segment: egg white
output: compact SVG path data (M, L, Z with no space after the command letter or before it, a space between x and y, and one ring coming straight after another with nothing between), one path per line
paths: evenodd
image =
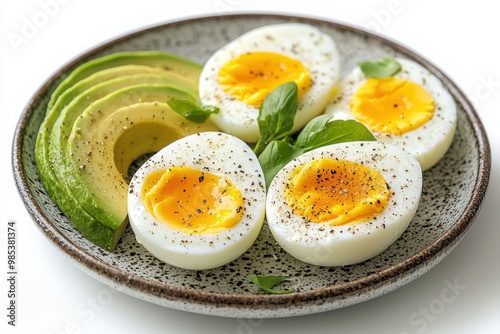
M335 43L333 39L316 28L309 25L296 23L287 23L260 27L242 35L217 51L208 59L200 75L199 92L202 104L220 107L220 112L211 116L211 120L221 131L232 134L249 143L255 143L259 137L259 130L257 122L259 108L247 104L235 99L225 92L218 82L218 74L220 70L228 61L245 53L262 51L278 53L299 60L309 70L313 84L309 90L298 102L298 108L292 133L305 126L309 120L322 113L326 105L331 99L338 81L340 73L340 57Z
M374 136L380 141L403 147L416 156L424 171L435 165L442 158L449 148L453 140L456 128L457 116L456 105L451 95L438 78L427 69L412 60L397 58L402 68L394 77L413 81L425 88L435 101L435 111L433 117L423 125L416 129L405 133L401 136L384 133L373 132ZM340 81L338 94L326 108L326 113L333 113L333 119L355 119L350 107L351 98L367 78L360 68L358 65Z
M278 244L288 253L299 260L310 264L324 266L340 266L358 263L378 255L399 238L415 215L420 199L422 187L422 173L420 165L413 155L402 149L385 143L371 141L369 142L351 142L322 147L299 156L284 167L273 180L268 190L266 209L266 218L271 232ZM295 214L284 200L284 186L293 170L298 166L314 160L326 157L353 161L378 170L389 185L392 194L387 207L372 220L362 223L333 226L327 223L312 223Z
M233 136L217 132L204 132L185 137L167 146L156 154L140 167L129 184L128 209L130 223L137 239L148 251L161 260L169 264L182 268L200 270L218 267L228 263L241 255L253 244L261 229L265 215L265 183L261 167L253 151L241 140ZM172 166L186 166L205 171L216 175L228 177L242 194L245 206L243 218L237 225L222 232L214 234L191 234L172 229L165 224L158 221L148 212L141 198L141 190L147 176L155 170L168 168Z

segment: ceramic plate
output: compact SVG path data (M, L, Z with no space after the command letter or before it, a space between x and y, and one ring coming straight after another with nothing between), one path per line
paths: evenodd
M34 96L22 113L14 139L13 156L13 170L18 189L27 209L44 235L88 274L118 290L138 298L170 308L218 316L260 318L294 316L321 312L340 308L374 298L398 288L417 278L442 260L457 245L473 222L482 204L488 183L491 161L488 143L484 130L472 105L452 81L435 66L419 55L396 43L352 27L324 20L286 16L257 14L207 17L172 22L130 34L98 47L70 62L53 75ZM257 241L247 252L233 262L218 269L202 271L183 270L166 265L153 257L137 242L129 226L113 254L106 252L84 239L73 227L48 196L40 180L34 158L35 138L51 93L60 81L76 66L89 59L119 51L154 49L176 54L203 63L217 49L243 33L259 26L290 21L312 24L333 37L340 48L343 75L362 60L379 58L384 56L410 58L424 66L441 79L454 98L458 108L458 127L452 146L440 163L424 173L423 195L417 214L404 234L388 249L372 259L356 265L329 268L308 265L291 258L276 245L268 229L264 227ZM292 276L285 288L295 288L295 293L284 295L265 295L247 278L250 273Z

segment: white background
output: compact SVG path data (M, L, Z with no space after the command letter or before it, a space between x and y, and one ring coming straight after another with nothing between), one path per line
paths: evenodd
M0 0L1 47L0 60L1 169L0 250L0 306L1 332L16 333L233 333L448 333L500 333L500 241L500 226L495 207L499 197L500 182L497 157L500 149L498 106L500 101L500 50L499 45L500 18L489 0L460 1L400 0L261 1L239 0L174 1L36 0L10 1ZM201 15L261 11L281 12L326 18L373 29L419 52L447 73L465 92L475 104L488 132L493 154L493 166L488 196L477 220L458 247L437 266L415 281L389 294L367 302L336 311L302 317L253 321L221 318L193 314L167 309L112 291L77 268L41 234L26 212L18 195L11 174L11 149L13 133L20 114L29 99L51 74L68 61L99 44L131 31L172 20ZM10 220L17 221L18 245L17 328L7 327L6 240L6 224ZM38 27L20 44L12 43L12 36L23 36L28 23L37 23ZM450 295L449 284L459 285ZM52 12L47 11L47 3L52 3Z

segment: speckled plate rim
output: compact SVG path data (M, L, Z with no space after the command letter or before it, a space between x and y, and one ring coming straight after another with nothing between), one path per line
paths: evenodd
M102 44L80 55L66 64L53 74L38 90L27 104L20 117L15 133L12 149L12 167L16 186L27 210L42 233L61 251L80 268L95 278L119 290L139 298L171 307L189 311L189 307L181 307L178 302L188 305L199 305L194 312L222 316L227 314L221 310L232 309L230 316L238 317L259 318L274 317L268 310L275 309L292 309L298 306L309 311L290 312L289 316L314 313L335 309L333 301L345 300L344 306L368 300L389 292L406 284L420 276L439 262L454 249L476 218L480 210L486 194L490 176L491 162L490 147L485 130L472 104L454 82L438 68L416 52L401 44L371 32L327 18L264 12L266 13L234 13L230 15L216 15L185 18L168 22L131 32ZM33 111L31 107L57 78L82 60L118 42L165 26L188 23L194 21L210 20L220 17L228 18L261 17L267 16L327 24L342 30L351 31L363 36L381 41L396 50L418 61L438 77L462 106L470 123L477 141L478 163L477 179L474 185L475 192L468 202L462 215L452 227L428 247L399 263L381 271L343 284L339 284L312 291L306 291L283 295L247 295L207 292L163 284L140 276L124 272L116 268L81 249L61 233L43 212L29 189L21 158L25 126L29 123ZM277 316L288 316L287 311ZM157 302L165 299L165 303Z

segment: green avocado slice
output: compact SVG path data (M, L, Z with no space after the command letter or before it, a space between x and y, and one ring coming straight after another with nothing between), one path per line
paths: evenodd
M56 178L52 169L53 159L51 163L49 156L49 145L50 137L54 137L52 133L54 129L58 129L63 124L72 124L74 120L65 119L63 123L55 124L64 108L74 99L81 94L85 94L87 90L91 89L106 81L129 75L142 74L174 73L176 72L167 72L161 69L151 67L142 65L125 65L107 69L96 73L78 82L60 95L54 105L47 112L38 132L35 149L36 157L36 161L42 181L51 197L58 194ZM86 102L91 103L90 95Z
M92 60L79 66L64 80L60 84L53 93L49 102L46 113L39 130L35 147L35 157L40 176L49 194L77 229L88 239L92 241L97 245L111 251L114 249L126 224L122 224L119 228L112 229L103 224L82 207L67 184L66 175L60 167L64 162L62 158L65 152L69 135L75 120L87 107L115 91L130 86L149 84L162 84L180 89L193 98L198 98L197 89L201 66L188 60L169 54L157 51L142 51L117 53ZM207 123L207 128L214 129L212 125ZM123 160L120 168L125 169Z
M184 81L191 83L192 87L198 89L198 82L202 67L198 64L171 54L158 51L133 51L112 54L86 62L79 66L62 81L52 94L47 109L45 117L38 132L35 148L35 157L40 176L50 196L57 194L57 189L52 189L57 183L54 177L48 155L48 139L61 110L70 101L85 90L101 82L120 76L142 73L159 73L163 72L176 73L182 77Z
M144 84L122 88L90 104L74 123L66 146L62 181L67 183L70 194L60 198L67 202L60 205L68 209L68 216L74 217L72 221L76 228L90 231L86 237L95 243L100 242L106 249L113 249L116 241L127 223L127 206L126 202L128 187L127 181L124 177L130 163L143 154L154 152L181 137L198 132L216 130L209 121L201 124L188 121L177 114L165 102L170 98L194 99L191 95L168 85ZM99 222L101 229L109 229L111 233L95 235L90 226L86 226L87 214ZM101 240L103 235L106 235L106 240Z
M201 65L184 58L179 57L175 55L159 51L131 51L129 52L119 52L91 60L84 63L73 70L55 89L48 104L48 109L52 108L58 97L65 91L78 82L95 73L108 68L124 65L144 65L170 71L174 71L188 78L191 78L194 86L198 86L199 75L201 71Z
M87 235L96 228L98 221L82 208L77 201L68 187L66 182L61 182L65 177L61 168L58 168L57 161L63 161L67 143L72 127L64 124L73 124L78 116L92 103L101 98L119 89L130 86L152 83L160 83L172 85L183 89L191 94L196 94L196 92L189 84L185 83L183 78L176 73L160 71L156 72L149 71L147 70L140 74L125 75L97 84L75 96L61 111L58 118L54 123L48 139L48 155L45 166L45 179L50 179L46 186L51 188L49 192L53 199L64 213L66 213L69 219L74 222L87 221L86 225L80 223L77 229L81 230L88 229ZM61 97L69 93L86 81L85 79L65 92ZM108 236L102 240L111 240L111 244L116 242ZM53 110L57 109L60 99L54 106ZM102 234L102 232L95 234Z
M150 84L164 84L174 86L194 96L198 93L189 84L185 83L182 77L175 73L164 72L156 74L142 74L126 75L100 83L83 92L77 96L61 110L57 119L54 123L48 142L48 159L50 166L54 166L56 161L60 161L64 158L62 153L65 151L67 142L71 132L72 126L65 126L65 124L74 124L75 121L89 105L111 93L125 87L137 85ZM53 197L59 204L59 197L68 195L64 192L61 192L61 187L59 182L51 182ZM48 177L57 180L64 177L58 168L51 169L46 172ZM58 105L56 104L53 109Z

